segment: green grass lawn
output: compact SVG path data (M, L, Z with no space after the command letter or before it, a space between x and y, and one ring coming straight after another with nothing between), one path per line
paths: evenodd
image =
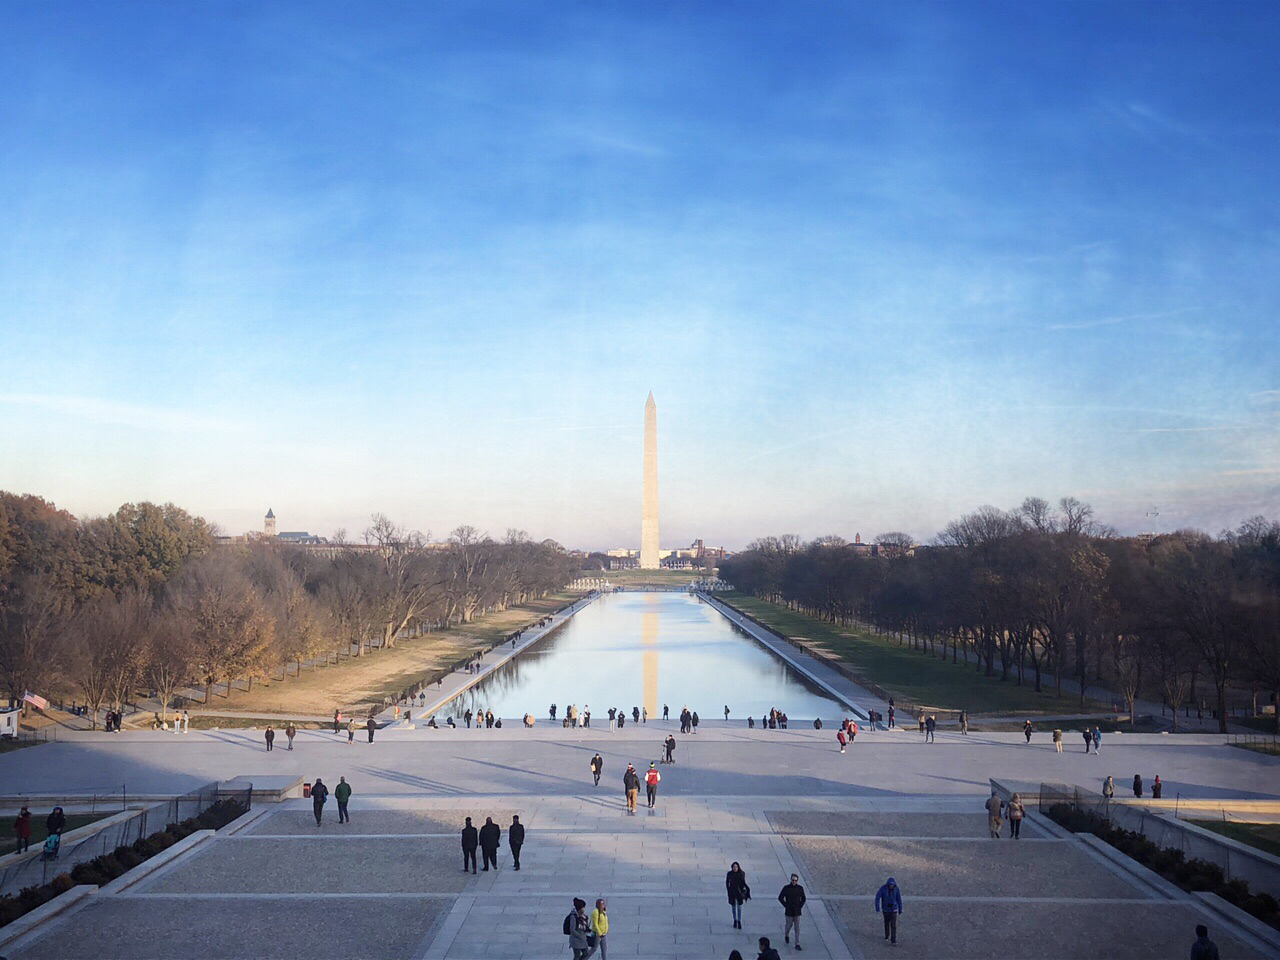
M1245 717L1229 717L1230 721L1265 734L1277 734L1276 720L1274 716L1247 716Z
M1280 742L1274 741L1267 741L1243 742L1232 743L1231 746L1267 755L1280 756Z
M1055 699L1051 687L1038 694L1033 691L1031 674L1020 688L1012 671L1010 680L1002 683L997 677L983 677L972 665L956 664L918 652L889 638L857 628L827 624L776 604L738 593L720 594L721 599L792 639L811 642L847 663L857 673L900 699L946 710L966 710L975 714L1048 714L1108 711L1110 706L1089 699L1081 712L1078 696L1067 694Z
M10 737L0 738L0 754L38 745L47 741L11 738Z
M279 743L287 747L287 740L282 732L288 724L287 720L270 719L241 716L207 716L193 715L190 719L190 728L199 730L220 729L239 729L256 728L263 731L267 725L272 725L276 730ZM297 729L316 729L331 728L332 724L313 721L295 720L294 724Z
M1280 856L1280 824L1262 823L1232 822L1215 819L1197 820L1188 821L1218 834L1248 845L1275 856Z
M32 810L32 831L30 843L31 850L38 849L48 837L45 820L50 810ZM86 814L66 814L67 821L64 834L78 828L113 815L117 810L108 813ZM6 826L6 837L0 844L0 854L9 854L17 851L18 845L12 834L13 819L10 817Z

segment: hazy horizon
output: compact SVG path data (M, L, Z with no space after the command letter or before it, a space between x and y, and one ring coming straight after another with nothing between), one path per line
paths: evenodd
M461 523L501 536L510 526L581 549L639 545L644 396L657 399L663 548L703 541L736 549L757 536L908 532L921 541L978 506L1075 495L1123 533L1196 527L1215 533L1253 515L1280 516L1280 379L1274 157L1280 154L1280 6L1260 3L870 3L639 5L472 3L66 3L0 5L0 489L37 494L76 514L104 514L131 500L171 501L235 534L256 529L271 506L282 530L359 534L375 511L440 538Z

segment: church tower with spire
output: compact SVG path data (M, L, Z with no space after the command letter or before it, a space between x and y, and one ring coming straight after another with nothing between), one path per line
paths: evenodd
M269 537L276 537L277 533L277 522L273 511L270 507L265 515L264 524L264 536Z

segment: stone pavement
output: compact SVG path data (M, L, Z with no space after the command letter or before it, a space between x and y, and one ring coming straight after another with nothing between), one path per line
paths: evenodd
M338 825L331 805L323 825L316 827L306 800L261 810L124 892L100 894L9 952L13 960L179 960L183 958L350 960L545 960L570 954L560 926L574 896L609 900L609 954L651 960L719 960L735 949L754 957L757 937L770 936L786 957L1023 957L1032 960L1084 957L1167 957L1185 955L1196 922L1210 922L1223 956L1248 960L1267 956L1266 948L1232 933L1192 900L1168 900L1127 877L1081 842L1029 824L1023 841L986 839L984 815L966 798L660 797L658 809L628 816L617 790L575 796L523 799L462 796L446 799L367 797L353 799L352 824ZM462 871L457 829L464 815L494 817L505 830L497 871L473 875ZM775 896L794 870L808 889L801 955L782 943L782 916ZM899 947L890 950L872 906L875 890L889 873L898 879L905 895ZM732 860L741 861L753 891L741 931L733 929L722 879ZM529 829L520 872L512 870L505 831L515 808Z

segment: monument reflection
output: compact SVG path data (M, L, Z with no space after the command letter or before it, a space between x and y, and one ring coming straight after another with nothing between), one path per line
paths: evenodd
M644 707L651 718L660 718L663 705L669 706L673 717L686 705L707 720L722 720L724 705L730 706L731 720L762 715L775 706L795 720L830 719L845 715L844 708L709 606L684 593L622 593L602 597L581 611L559 632L492 673L439 712L440 716L487 708L503 718L518 718L528 711L545 723L550 703L563 710L570 702L591 709L593 726L606 724L610 706L625 711L630 722L632 708Z

